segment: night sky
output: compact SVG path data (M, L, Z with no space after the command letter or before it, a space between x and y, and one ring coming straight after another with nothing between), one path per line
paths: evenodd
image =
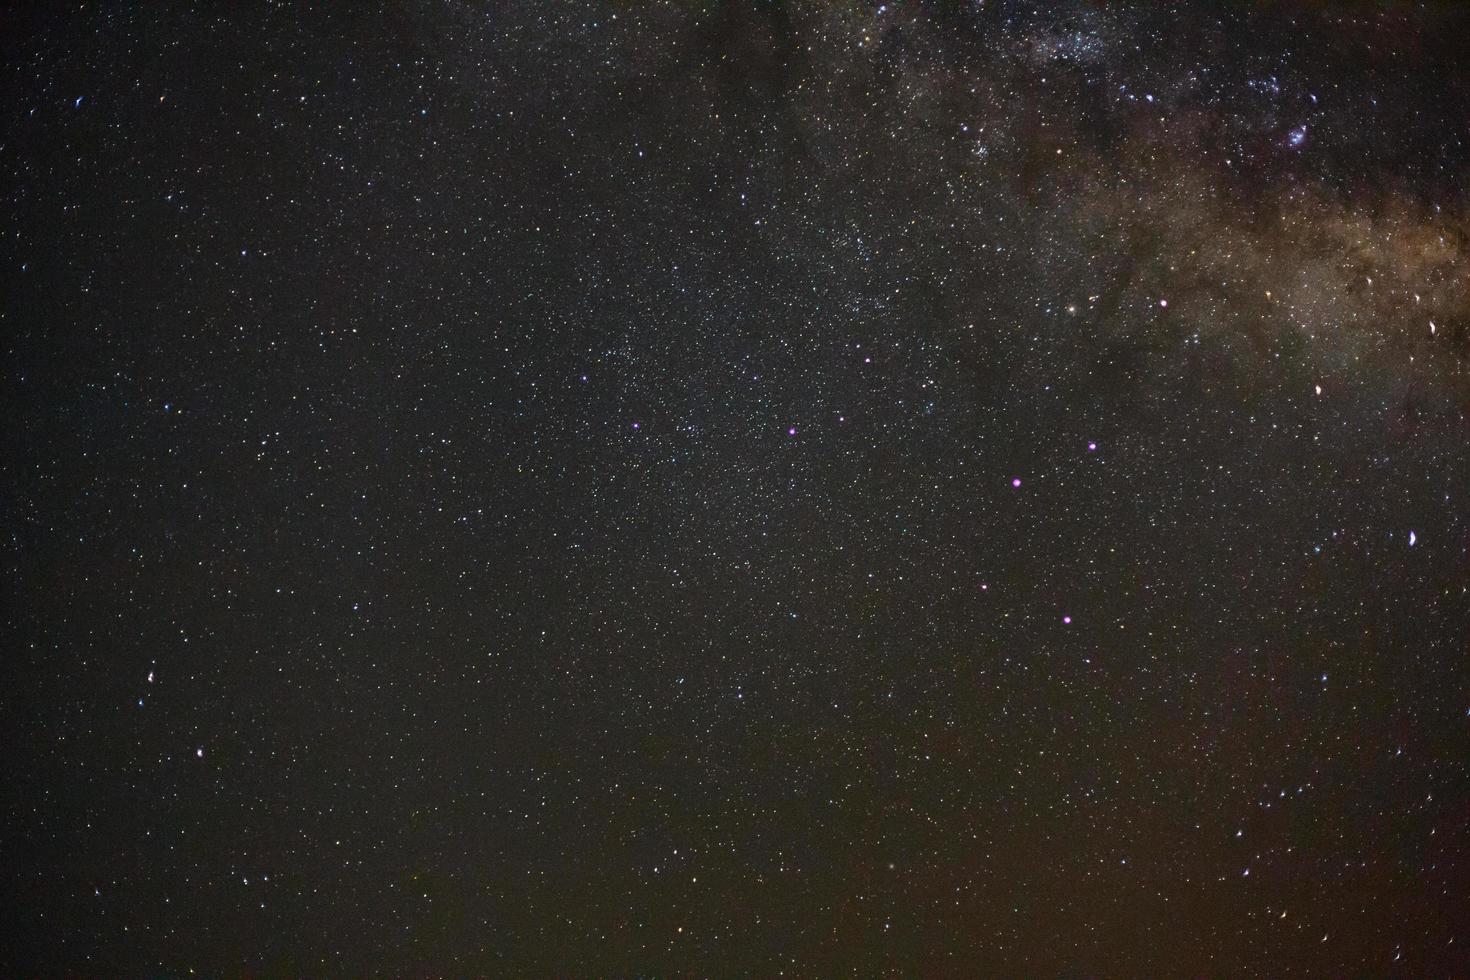
M4 975L1005 976L1470 976L1470 5L850 2L403 3L55 3L0 14L0 348L3 352L0 884Z

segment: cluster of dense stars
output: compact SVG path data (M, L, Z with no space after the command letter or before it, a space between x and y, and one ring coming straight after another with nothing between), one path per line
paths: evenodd
M4 15L0 305L5 411L0 659L7 774L0 816L4 975L1448 976L1470 974L1470 316L1470 9L1453 4L650 2L291 4L46 4Z

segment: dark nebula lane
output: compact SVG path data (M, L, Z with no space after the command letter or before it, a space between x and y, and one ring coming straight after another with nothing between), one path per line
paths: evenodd
M2 455L0 459L0 734L7 749L0 837L4 976L1465 976L1470 967L1470 8L1461 3L705 2L256 3L36 4L0 14Z

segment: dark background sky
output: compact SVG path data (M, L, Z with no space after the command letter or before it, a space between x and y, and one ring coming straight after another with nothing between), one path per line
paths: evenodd
M4 417L0 736L7 747L0 842L5 974L202 975L1459 975L1470 972L1470 425L1469 9L1451 4L516 4L423 0L393 4L65 4L0 14L3 108L0 300Z

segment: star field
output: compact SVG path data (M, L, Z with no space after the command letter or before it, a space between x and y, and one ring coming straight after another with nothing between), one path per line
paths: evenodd
M1448 976L1470 974L1470 73L1470 9L1455 4L833 3L499 3L417 0L394 4L50 4L4 17L0 310L5 412L0 655L7 770L0 818L5 975L526 976Z

